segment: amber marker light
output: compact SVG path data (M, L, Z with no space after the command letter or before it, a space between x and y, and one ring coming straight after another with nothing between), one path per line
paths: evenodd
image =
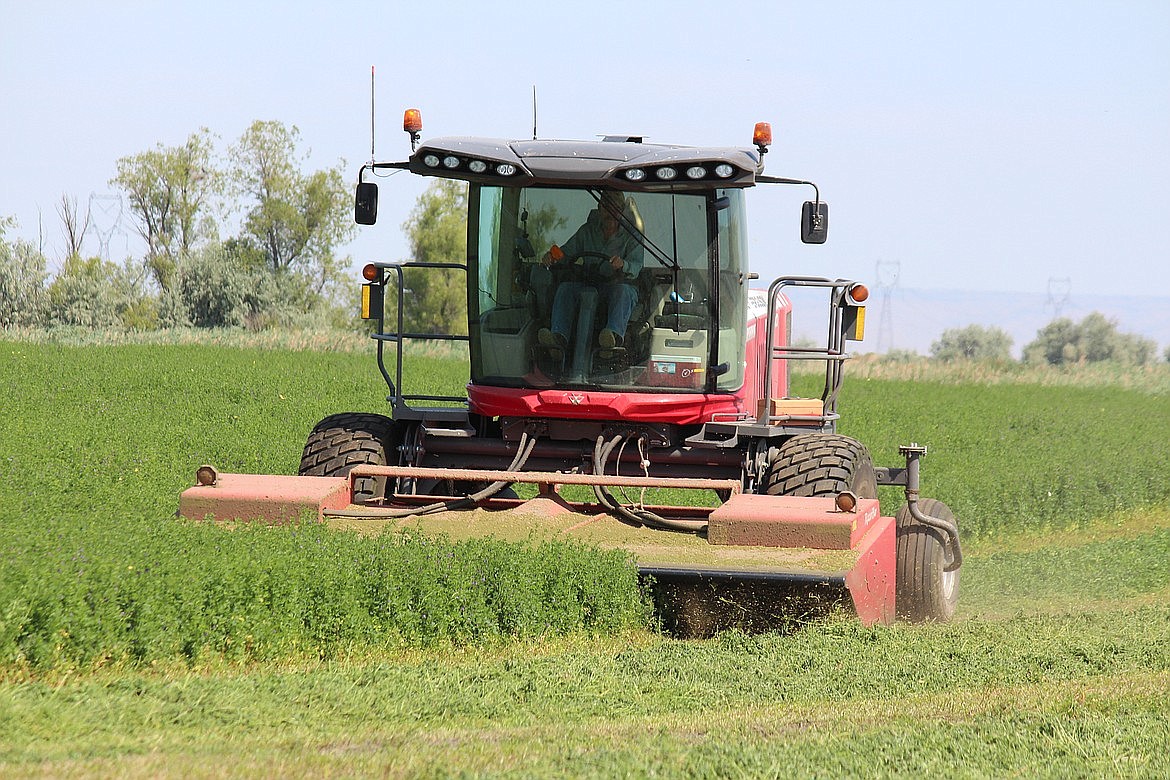
M862 284L854 284L849 290L849 294L852 300L858 303L862 303L868 299L869 292L867 287Z
M758 122L755 126L753 134L753 144L759 147L764 148L772 144L772 132L770 123L764 122Z
M362 272L363 278L370 282L378 282L380 274L377 266L371 263L364 266Z
M411 133L420 133L423 128L420 109L411 108L404 111L403 127L404 131Z

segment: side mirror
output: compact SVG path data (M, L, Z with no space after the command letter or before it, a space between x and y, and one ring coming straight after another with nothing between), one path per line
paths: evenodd
M826 242L828 227L828 203L820 201L816 202L806 201L802 207L801 230L801 239L804 244L822 244Z
M358 182L355 199L355 223L363 225L372 225L376 223L377 214L378 188L375 182Z

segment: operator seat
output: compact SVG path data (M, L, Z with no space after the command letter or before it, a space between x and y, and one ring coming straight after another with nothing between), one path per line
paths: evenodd
M579 281L580 269L576 267L568 268L553 267L551 282L540 291L533 307L540 327L549 327L551 314L558 287L568 281ZM633 279L626 280L636 291L635 305L627 327L627 338L632 331L645 329L638 326L643 323L648 323L652 312L649 306L650 291L653 283L647 273L645 266ZM598 301L585 343L590 352L590 364L598 355L597 340L608 311L608 301L602 297ZM644 233L644 222L634 198L627 194L625 200L624 219L640 233ZM597 219L599 206L590 212L588 219ZM537 345L534 349L538 351L549 351ZM621 230L631 229L623 223ZM571 345L577 340L574 333ZM624 354L625 349L617 348ZM615 350L607 350L610 354Z

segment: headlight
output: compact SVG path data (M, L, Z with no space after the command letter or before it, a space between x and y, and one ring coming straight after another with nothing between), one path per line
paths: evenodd
M449 169L454 169L458 167L460 163L459 158L452 155L447 155L449 156L444 157L442 161L444 166Z
M438 167L440 164L440 159L437 155L431 154L426 154L423 159L424 164L430 167Z
M508 163L498 163L495 168L496 173L503 176L509 176L514 175L517 171L516 166Z
M707 169L701 166L691 166L686 171L687 177L691 179L701 179L707 175Z
M656 171L656 176L661 180L667 181L672 180L677 176L677 171L674 167L660 167Z
M484 161L478 160L471 160L468 166L469 170L474 173L484 173L487 169L487 165Z
M645 171L640 168L633 168L625 171L625 176L628 180L636 182L641 181L645 178Z

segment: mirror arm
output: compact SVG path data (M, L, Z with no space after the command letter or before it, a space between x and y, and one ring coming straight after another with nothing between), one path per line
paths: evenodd
M401 162L368 162L363 164L359 169L358 182L363 183L366 170L394 169L405 170L409 169L409 161L403 161Z
M762 175L756 177L756 182L766 184L777 184L804 185L811 186L814 190L814 195L815 203L819 206L820 200L819 193L819 189L815 183L810 181Z

